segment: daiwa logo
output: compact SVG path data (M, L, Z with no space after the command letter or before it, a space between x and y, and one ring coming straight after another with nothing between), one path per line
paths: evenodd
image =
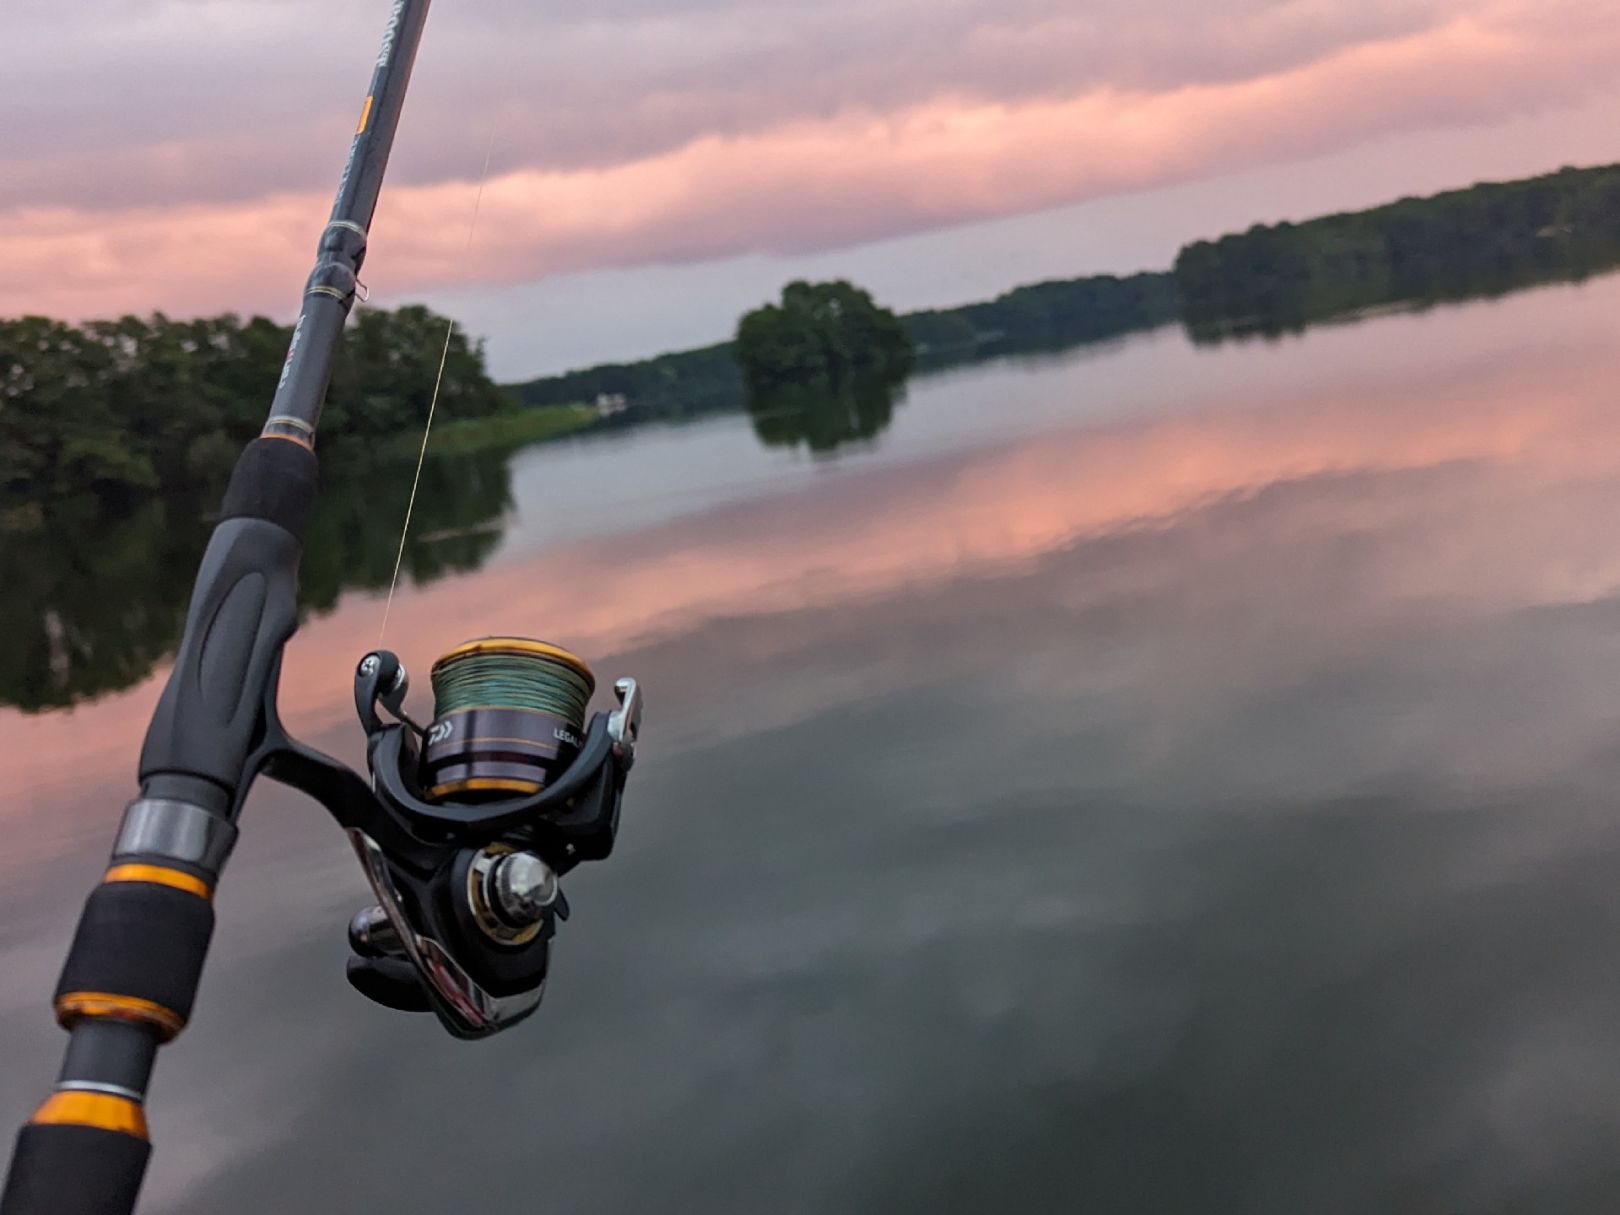
M405 0L396 0L384 37L380 52L375 66L380 69L388 63L394 48L405 5Z

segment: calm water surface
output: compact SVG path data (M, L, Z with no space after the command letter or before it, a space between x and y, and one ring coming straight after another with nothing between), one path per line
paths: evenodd
M505 530L482 569L406 590L387 638L419 672L442 648L485 631L533 632L575 645L606 675L637 673L650 691L647 736L614 860L578 871L543 1013L503 1038L471 1045L360 1000L343 982L344 927L365 886L324 812L266 783L255 792L219 899L220 927L193 1028L163 1055L150 1101L156 1151L143 1209L153 1212L770 1212L1581 1212L1611 1209L1620 1177L1620 468L1620 279L1318 330L1301 339L1196 350L1173 330L1080 356L986 366L916 382L877 441L826 459L760 446L740 416L535 449L514 457ZM0 935L0 1118L18 1122L46 1091L62 1046L46 1005L80 899L100 872L158 677L126 692L43 716L7 711ZM381 598L352 592L294 639L282 699L290 726L357 761L349 664L377 639Z

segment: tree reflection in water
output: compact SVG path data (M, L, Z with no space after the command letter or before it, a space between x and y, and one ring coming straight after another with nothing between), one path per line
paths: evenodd
M872 440L891 425L895 407L904 399L904 385L891 384L875 378L860 378L835 386L785 386L750 395L747 406L756 435L766 446L806 446L813 454L828 454L845 445Z
M217 496L173 494L127 506L84 497L51 501L36 512L15 512L0 522L6 573L0 584L0 616L7 639L0 649L0 703L32 712L63 707L137 684L171 654L179 638L199 559L209 536ZM305 545L300 574L300 601L304 611L330 611L346 589L383 590L390 580L413 477L410 464L374 463L346 451L323 467L322 490ZM478 568L498 544L511 498L507 451L437 457L425 463L400 578L419 583Z

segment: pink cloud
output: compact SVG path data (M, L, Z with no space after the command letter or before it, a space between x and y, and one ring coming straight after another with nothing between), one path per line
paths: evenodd
M1545 0L1534 8L1502 3L1419 32L1353 45L1305 65L1255 77L1152 90L1107 85L1077 93L1008 101L938 98L880 113L861 110L790 121L748 135L701 135L667 151L600 167L505 171L488 183L472 265L462 262L474 187L461 181L395 186L379 209L372 273L392 294L462 281L516 281L593 267L696 260L749 251L796 252L830 248L987 217L1012 214L1321 152L1411 126L1484 122L1581 98L1607 81L1620 38L1584 0ZM323 190L236 201L102 211L71 207L21 207L0 213L0 313L35 311L78 316L160 306L171 311L290 310L328 199Z

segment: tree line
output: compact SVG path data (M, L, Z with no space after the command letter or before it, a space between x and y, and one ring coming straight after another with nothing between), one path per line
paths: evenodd
M600 365L500 388L487 376L481 347L457 331L451 341L440 407L446 419L479 418L523 406L559 405L622 397L629 408L601 424L616 425L742 408L766 391L794 390L799 406L781 409L760 436L775 443L794 433L779 417L802 410L816 391L841 397L850 423L820 418L813 427L824 446L840 431L864 432L893 408L871 385L896 382L894 367L930 368L991 355L1062 348L1181 320L1195 340L1295 329L1313 320L1390 302L1450 299L1598 272L1620 264L1620 166L1603 166L1475 187L1297 223L1278 223L1183 246L1170 272L1088 276L1021 286L991 300L894 316L851 284L790 284L780 301L748 314L734 340L642 360ZM218 485L241 445L257 430L290 336L289 328L261 317L174 320L160 314L73 325L37 316L0 321L0 531L12 506L85 491L117 496ZM323 452L330 458L421 427L444 339L445 320L421 307L359 311L340 350L323 421ZM828 360L878 367L876 374L827 376ZM826 318L844 306L852 310L833 333Z
M911 342L913 366L922 370L994 355L1061 348L1172 322L1180 315L1174 276L1168 272L1146 272L1123 277L1103 275L1049 281L1015 288L991 300L948 309L919 310L897 316ZM603 364L510 385L510 390L523 405L552 405L596 399L599 395L623 396L631 408L616 420L621 426L644 420L677 420L696 415L744 408L749 398L749 383L734 340L642 360ZM787 352L784 366L793 364L797 356Z
M0 322L0 506L35 503L86 492L110 498L217 486L227 476L238 451L261 427L292 330L260 316L245 321L234 315L181 321L157 314L75 325L34 315ZM364 311L357 313L337 356L322 422L323 455L361 449L373 440L421 429L437 373L448 322L422 306ZM486 374L482 346L455 332L445 362L439 409L446 418L483 416L515 408L515 403Z
M1330 215L1297 224L1255 225L1246 232L1186 245L1175 260L1174 274L1184 320L1195 340L1212 340L1233 333L1295 330L1313 320L1387 303L1454 299L1499 293L1543 281L1581 277L1620 265L1620 165L1565 170L1508 183L1485 183L1424 198L1409 198L1363 211Z
M948 309L929 309L906 314L902 319L925 366L995 355L1055 349L1109 338L1171 322L1180 315L1176 282L1169 272L1143 272L1128 276L1098 275L1019 286L989 301Z
M1548 280L1577 278L1620 265L1620 165L1572 169L1514 182L1490 183L1294 224L1257 225L1246 232L1183 245L1170 271L1060 279L1015 288L990 301L901 314L920 370L988 356L1061 348L1181 321L1198 342L1249 332L1281 332L1321 318L1397 301L1431 301L1497 293ZM525 403L553 403L621 393L631 405L621 424L645 418L670 418L745 405L748 389L731 342L639 361L602 365L511 386Z

